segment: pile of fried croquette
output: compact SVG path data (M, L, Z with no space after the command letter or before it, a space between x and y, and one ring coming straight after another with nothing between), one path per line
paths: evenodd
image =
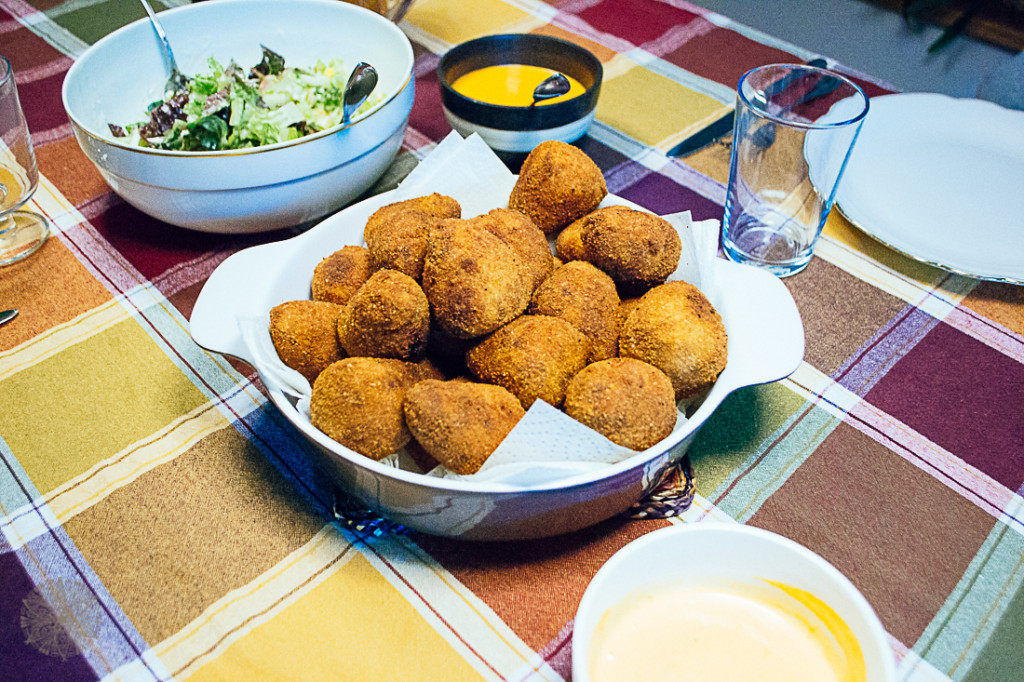
M720 316L700 290L682 281L665 281L677 267L682 246L677 231L660 216L621 206L599 207L608 190L598 166L579 148L560 142L542 142L528 156L506 206L467 218L456 199L436 193L386 205L371 215L364 226L364 246L346 246L324 258L312 272L311 299L285 302L270 311L270 334L281 361L303 374L313 384L310 408L313 425L348 448L378 461L404 447L424 472L440 464L456 474L475 474L536 399L545 401L618 444L639 452L668 437L676 424L678 401L699 397L711 387L727 362L727 335Z

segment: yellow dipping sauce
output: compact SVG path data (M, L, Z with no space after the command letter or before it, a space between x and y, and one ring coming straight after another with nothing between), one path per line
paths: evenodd
M701 583L676 584L636 593L607 611L595 629L588 668L593 682L669 679L757 682L866 682L866 670L862 652L851 630L828 605L807 592L781 583Z
M504 64L481 68L470 72L456 79L452 84L453 89L466 97L490 104L509 106L530 106L533 101L533 92L540 83L557 72L551 69L530 65ZM571 89L564 95L538 102L537 107L570 99L584 93L585 89L582 84L566 74Z

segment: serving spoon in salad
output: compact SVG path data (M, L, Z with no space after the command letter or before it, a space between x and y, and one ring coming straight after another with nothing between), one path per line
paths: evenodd
M147 13L156 33L162 44L169 64L171 73L165 85L164 92L167 99L176 94L185 91L189 80L179 69L168 39L148 0L140 0Z
M342 125L349 125L352 116L365 101L376 87L378 80L378 74L373 66L365 62L360 62L354 69L347 82L343 96Z

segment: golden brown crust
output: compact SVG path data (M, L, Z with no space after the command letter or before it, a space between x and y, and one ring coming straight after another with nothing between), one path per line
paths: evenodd
M662 371L645 362L629 358L613 358L589 365L578 373L569 385L565 400L565 413L603 435L613 442L637 451L645 450L670 435L675 425L678 414L671 381Z
M431 194L389 204L378 209L370 216L364 229L364 238L368 242L382 230L386 230L389 223L395 216L412 211L419 212L440 219L461 218L461 207L455 199L435 192Z
M524 161L519 176L509 198L509 208L524 212L546 234L551 234L596 208L607 193L607 187L601 170L586 154L574 146L558 141L545 141L536 146Z
M657 367L668 375L675 391L677 400L694 397L711 387L725 366L727 359L727 334L721 318L712 305L697 288L683 281L672 281L654 288L645 294L623 325L619 341L619 356L640 359Z
M553 262L550 247L544 233L524 214L513 209L497 208L488 213L468 220L466 222L483 228L499 238L514 251L519 258L531 293L551 274Z
M349 300L338 317L337 334L342 345L350 356L366 356L416 360L422 357L425 351L430 328L430 313L427 298L419 284L411 277L395 270L380 270L372 275Z
M524 315L496 331L467 353L467 365L472 373L482 381L502 386L514 394L526 410L539 398L558 408L563 404L566 387L573 376L586 365L590 350L590 344L586 336L566 321L546 315Z
M586 260L608 273L618 284L633 290L644 290L664 282L677 268L681 252L681 241L677 232L665 219L650 213L619 206L614 206L596 210L585 217L581 222L580 234Z
M527 313L553 316L565 320L587 336L591 343L590 363L615 356L617 350L619 297L614 282L608 275L589 263L582 261L570 261L557 270L536 290Z
M556 237L555 248L556 255L564 262L568 262L578 260L584 260L585 256L581 236L581 232L584 218L577 219L560 231Z
M442 220L461 217L461 207L453 198L437 193L386 205L374 212L368 220L364 229L364 236L372 270L395 269L417 280L421 278L427 236Z
M505 389L499 386L457 380L448 382L428 380L420 382L407 391L403 407L407 425L417 442L433 457L448 469L458 474L475 474L525 412L518 399Z
M421 279L428 234L445 220L420 211L410 210L392 215L386 224L371 234L368 230L365 237L372 270L389 269L401 272L417 280Z
M315 267L311 285L312 300L331 302L343 306L355 292L372 274L368 249L360 246L346 246L325 258Z
M510 247L489 231L465 221L447 221L430 237L423 273L423 287L429 301L434 320L446 333L456 338L467 339L488 334L517 316L526 308L531 293L518 257Z
M336 304L322 301L298 300L280 304L271 309L269 330L271 339L279 357L285 365L299 372L311 383L330 364L345 357L345 353L336 335L336 324L341 308Z
M322 372L314 383L310 406L312 424L334 440L354 451L378 461L402 447L410 441L411 435L405 423L402 405L407 390L418 381L418 373L404 361L392 359L359 357L343 359L332 364Z

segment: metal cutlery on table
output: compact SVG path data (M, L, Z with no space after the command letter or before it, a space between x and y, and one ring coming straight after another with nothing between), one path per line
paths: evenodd
M0 326L12 320L17 316L19 311L16 309L9 309L7 310L0 311Z
M170 75L164 87L165 98L185 90L189 80L179 69L168 39L148 0L140 0L147 13L156 33L162 44L169 64Z
M711 145L732 132L734 126L735 108L720 118L683 141L669 151L667 155L681 158L686 157ZM826 95L835 89L836 82L823 80L803 96L794 102L792 106L805 103ZM760 139L762 146L766 148L771 145L774 140L774 127L763 126L758 132L765 130ZM792 81L784 78L774 85L774 91L779 92L793 85ZM827 68L826 59L818 58L809 61L806 65L822 68Z

